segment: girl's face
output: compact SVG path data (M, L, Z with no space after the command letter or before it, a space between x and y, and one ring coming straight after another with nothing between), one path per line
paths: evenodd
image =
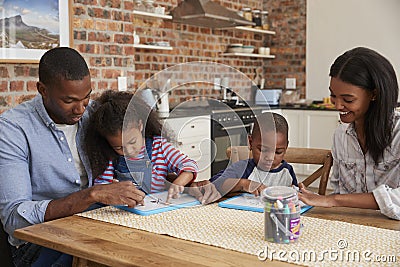
M144 139L142 133L143 125L140 121L138 127L131 127L123 131L118 132L116 135L112 135L106 136L108 142L118 155L124 155L127 157L136 157L141 150L144 144Z
M331 101L339 112L341 121L345 123L350 123L354 122L363 124L365 117L365 115L370 105L371 100L375 97L374 93L357 86L344 82L338 78L332 77L330 83Z
M266 171L277 168L281 163L288 147L287 138L283 133L271 131L269 132L265 132L260 136L253 137L249 136L249 143L251 147L252 151L253 158L259 169Z

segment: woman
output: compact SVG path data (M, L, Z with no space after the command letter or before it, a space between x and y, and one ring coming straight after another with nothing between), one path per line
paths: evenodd
M332 169L331 181L334 187L334 194L326 196L316 195L306 190L302 184L300 186L302 194L298 196L306 204L325 207L340 206L376 209L380 209L383 214L391 218L400 220L400 113L395 111L398 97L398 85L394 68L386 58L371 49L359 47L346 52L335 60L330 70L330 83L331 101L339 112L341 121L344 123L337 128L334 135L332 151L334 161Z

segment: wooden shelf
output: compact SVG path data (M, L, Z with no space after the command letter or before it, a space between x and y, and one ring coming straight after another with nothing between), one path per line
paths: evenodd
M248 57L253 57L264 58L268 58L272 59L275 58L275 55L265 55L253 53L223 53L222 56L231 56Z
M265 34L275 35L276 33L277 32L273 31L258 29L249 27L240 26L236 26L238 27L235 27L235 29L239 29L239 30L255 32Z
M160 46L152 45L138 44L134 44L133 46L134 48L145 49L150 49L167 50L171 50L174 48L170 46Z
M134 10L133 13L135 15L143 16L148 17L154 18L165 19L171 20L172 18L172 16L171 15L167 15L161 14L153 13L142 11L138 11Z

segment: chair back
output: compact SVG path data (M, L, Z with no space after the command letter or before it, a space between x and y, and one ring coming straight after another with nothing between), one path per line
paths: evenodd
M318 191L319 195L325 195L331 167L333 162L331 151L327 149L305 148L301 148L289 147L286 153L284 158L288 163L320 165L320 167L309 176L301 182L306 186L308 186L319 178L320 180ZM226 154L230 159L232 163L241 160L252 158L252 154L250 149L246 146L232 146L227 149Z

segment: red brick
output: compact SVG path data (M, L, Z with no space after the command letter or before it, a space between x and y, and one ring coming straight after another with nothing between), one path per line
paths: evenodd
M24 89L24 81L11 81L10 84L10 92L21 91L25 90Z
M8 92L8 82L6 81L0 81L0 92Z
M16 97L15 100L15 104L17 105L26 101L30 100L36 96L36 94L28 94L24 95L21 95Z
M27 91L31 91L31 92L35 91L36 93L37 89L37 81L27 81L26 85L27 87Z
M7 78L9 77L9 73L7 68L5 67L0 67L0 77L3 78Z
M11 96L0 96L0 107L7 107L11 106Z

